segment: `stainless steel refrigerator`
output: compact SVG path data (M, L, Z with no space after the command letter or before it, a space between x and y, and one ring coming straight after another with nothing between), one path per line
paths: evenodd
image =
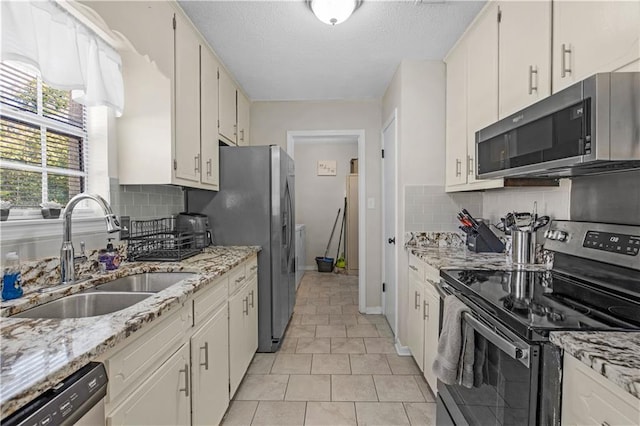
M220 192L189 189L185 194L186 211L206 214L209 218L214 245L257 245L263 247L258 256L258 316L259 352L273 352L278 349L293 311L295 300L295 233L294 200L294 162L279 146L225 147L220 146Z

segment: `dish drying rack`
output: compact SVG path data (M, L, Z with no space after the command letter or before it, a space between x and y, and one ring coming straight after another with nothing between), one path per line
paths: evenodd
M128 257L128 261L180 261L200 253L202 250L196 247L194 233L177 232L176 227L176 221L174 217L167 217L147 220L131 220L129 228L129 233L127 245Z

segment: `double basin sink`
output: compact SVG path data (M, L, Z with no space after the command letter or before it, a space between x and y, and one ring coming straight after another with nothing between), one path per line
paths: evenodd
M116 279L79 293L63 297L12 316L14 318L48 318L59 319L80 318L98 316L116 312L129 307L195 274L187 272L156 272L136 274Z

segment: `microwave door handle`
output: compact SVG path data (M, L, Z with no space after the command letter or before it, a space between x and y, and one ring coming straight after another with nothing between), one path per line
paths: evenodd
M512 358L520 362L528 368L529 368L529 349L519 347L498 334L495 330L493 330L471 315L464 312L463 318L472 328L501 350Z

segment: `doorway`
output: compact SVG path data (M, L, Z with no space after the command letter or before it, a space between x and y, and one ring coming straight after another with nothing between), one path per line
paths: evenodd
M402 236L398 235L396 218L397 200L397 172L396 168L397 150L397 108L382 128L382 140L383 156L382 160L383 176L382 188L383 206L383 277L384 281L383 296L383 312L394 334L397 335L397 246L401 244Z
M366 256L365 252L366 246L365 219L365 168L363 163L365 156L365 143L364 130L333 130L329 131L287 131L287 152L295 161L295 147L304 144L331 143L357 143L357 157L360 163L357 180L358 184L358 261L359 266L358 281L358 308L360 312L366 313ZM324 241L325 249L329 234L330 229L327 228ZM321 252L312 254L315 256L322 256L324 253L324 247ZM335 238L339 232L340 222L338 222L338 227ZM340 198L343 200L344 194L340 194ZM331 220L332 223L335 219L335 211L334 216ZM333 257L335 253L327 255ZM336 207L343 208L342 204Z

